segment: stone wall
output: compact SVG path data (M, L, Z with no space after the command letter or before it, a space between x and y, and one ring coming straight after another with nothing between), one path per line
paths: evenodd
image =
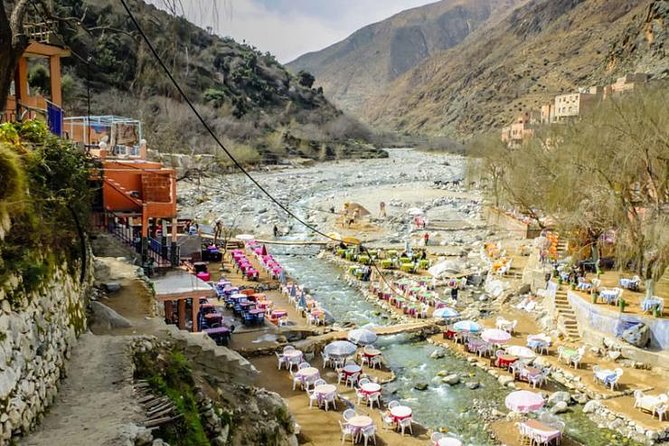
M57 392L57 385L62 375L63 367L78 336L86 327L86 298L92 275L83 284L79 282L79 270L69 274L67 266L63 265L55 270L39 290L29 294L0 290L0 445L8 444L12 436L28 432L39 420L47 407L52 403ZM19 290L21 277L13 277L5 286L12 290Z

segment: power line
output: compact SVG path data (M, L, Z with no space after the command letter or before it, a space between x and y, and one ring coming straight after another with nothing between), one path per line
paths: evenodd
M207 132L230 159L237 168L271 201L292 218L300 223L305 227L315 233L335 242L342 242L336 238L332 237L316 228L305 221L294 213L285 205L279 201L268 191L241 165L224 145L212 129L204 119L188 96L177 81L158 53L153 44L146 34L128 5L126 0L120 0L129 17L145 42L153 56L159 64L177 91L204 127ZM371 266L376 270L381 279L389 288L394 293L399 296L403 296L403 294L397 291L385 278L383 273L372 259L371 253L360 242L348 244L357 245L361 250L367 254L371 262Z

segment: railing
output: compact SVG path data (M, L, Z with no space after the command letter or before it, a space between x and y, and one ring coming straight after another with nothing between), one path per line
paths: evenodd
M98 229L106 232L112 235L128 246L132 247L137 253L141 254L142 249L141 242L141 227L137 226L129 226L119 221L123 218L118 216L111 212L102 212L94 213L92 220L92 226ZM158 267L166 267L173 266L172 261L174 258L178 264L180 257L180 251L178 246L172 247L170 243L148 237L146 254L148 258L152 259Z

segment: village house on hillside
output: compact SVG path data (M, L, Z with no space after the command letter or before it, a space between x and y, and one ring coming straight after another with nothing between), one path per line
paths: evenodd
M539 124L547 124L562 123L571 119L575 119L591 110L602 101L620 94L631 91L649 81L650 75L643 73L634 73L618 78L615 83L605 86L593 86L581 89L576 92L558 95L554 97L553 101L545 104L537 111L526 112L518 117L514 123L501 129L501 139L510 146L516 145L533 136L535 127Z

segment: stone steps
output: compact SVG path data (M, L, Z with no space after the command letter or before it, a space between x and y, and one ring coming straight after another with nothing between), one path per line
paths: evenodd
M556 291L555 300L555 307L558 317L560 317L563 322L564 327L568 341L577 342L581 339L578 328L578 323L576 319L575 313L568 300L567 292L561 288Z

